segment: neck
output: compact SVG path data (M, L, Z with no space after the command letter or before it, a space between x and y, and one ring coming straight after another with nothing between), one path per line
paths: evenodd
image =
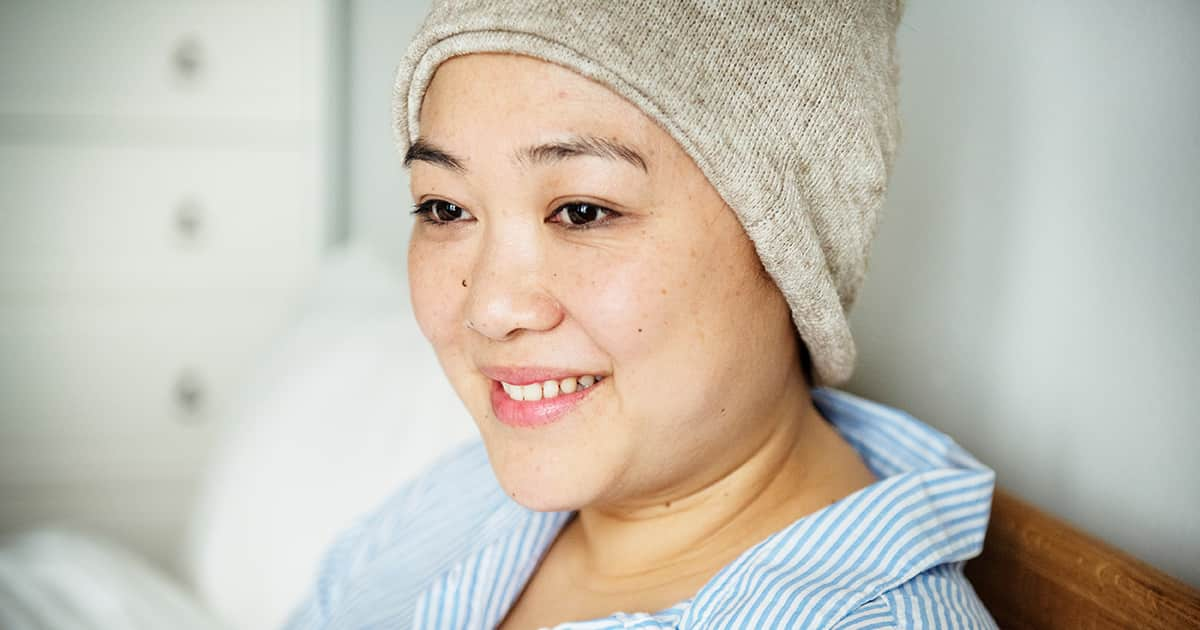
M648 505L590 507L582 509L563 535L569 536L576 551L576 578L587 588L606 592L674 586L690 593L746 549L796 520L871 482L857 470L849 470L847 456L861 466L852 450L817 412L804 388L801 401L769 431L759 445L737 463L733 469L700 488L692 489Z

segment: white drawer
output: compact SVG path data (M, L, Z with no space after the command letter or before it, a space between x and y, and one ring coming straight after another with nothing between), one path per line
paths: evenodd
M318 120L326 53L325 12L317 0L257 0L242 2L135 0L3 0L0 11L0 115L41 115L298 120Z
M249 288L302 286L315 270L324 234L319 168L312 151L233 151L51 146L43 147L0 146L0 295L10 291L38 293L101 289Z
M151 481L190 482L202 475L215 441L215 429L207 424L193 427L175 428L167 427L141 434L83 435L77 438L34 436L5 436L0 447L0 488L56 487L103 482L112 484Z
M120 301L59 300L47 305L0 305L0 480L66 480L80 475L139 478L191 472L206 451L210 424L227 413L246 387L245 382L297 308L294 294L229 293L201 296L166 294ZM107 444L108 453L89 451L89 444Z

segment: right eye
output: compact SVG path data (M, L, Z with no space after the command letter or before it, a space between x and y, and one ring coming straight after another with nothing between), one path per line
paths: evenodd
M416 205L413 214L419 216L428 223L441 225L469 220L475 218L466 209L454 203L438 199L431 199Z

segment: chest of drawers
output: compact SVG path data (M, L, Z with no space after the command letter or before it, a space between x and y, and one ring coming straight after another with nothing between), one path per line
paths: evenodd
M0 533L52 522L64 522L112 536L170 567L212 436L215 418L232 405L250 364L265 351L313 273L330 234L331 39L331 5L316 0L231 2L133 0L43 2L22 0L0 3Z

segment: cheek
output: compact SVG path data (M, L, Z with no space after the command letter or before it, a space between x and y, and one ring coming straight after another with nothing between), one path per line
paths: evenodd
M732 236L729 243L717 243L715 238L645 240L643 247L621 252L606 252L592 262L575 255L575 267L601 270L569 285L560 294L567 308L597 342L618 360L675 351L685 352L714 343L724 343L728 335L742 325L745 314L753 312L762 292L753 270L757 260L752 251L736 245Z
M787 319L786 306L781 309L772 284L760 276L757 255L733 218L707 227L711 230L687 232L686 226L674 226L672 238L642 239L643 246L619 252L605 252L602 260L575 259L585 268L602 269L560 292L565 307L613 362L613 369L624 376L620 384L625 411L652 418L673 418L669 423L695 422L697 417L716 418L729 388L755 372L756 362L783 346L766 324Z
M654 338L665 309L657 294L657 278L637 263L619 262L615 264L610 261L603 274L598 274L573 293L567 306L595 342L617 362L640 356L648 340Z
M635 248L595 252L595 260L587 260L592 254L573 253L573 267L603 270L560 285L558 295L564 306L593 342L612 362L612 368L625 375L623 387L630 396L626 402L644 398L642 390L668 386L677 379L687 381L708 368L696 358L707 356L705 345L719 339L722 327L708 311L713 301L725 298L711 293L710 278L720 269L712 258L700 255L701 248L685 241L646 238Z
M412 306L415 317L422 332L439 354L454 341L455 337L463 329L462 318L467 289L461 285L468 276L467 258L447 249L444 244L429 244L415 238L410 245L408 259L408 274Z
M676 286L678 282L671 270L665 270L654 262L665 254L650 243L640 243L634 247L599 248L595 249L573 248L563 250L556 268L572 270L596 270L589 273L558 273L556 294L565 309L600 350L612 360L616 369L629 368L634 361L656 351L654 340L662 337L679 308L676 303L681 295Z

